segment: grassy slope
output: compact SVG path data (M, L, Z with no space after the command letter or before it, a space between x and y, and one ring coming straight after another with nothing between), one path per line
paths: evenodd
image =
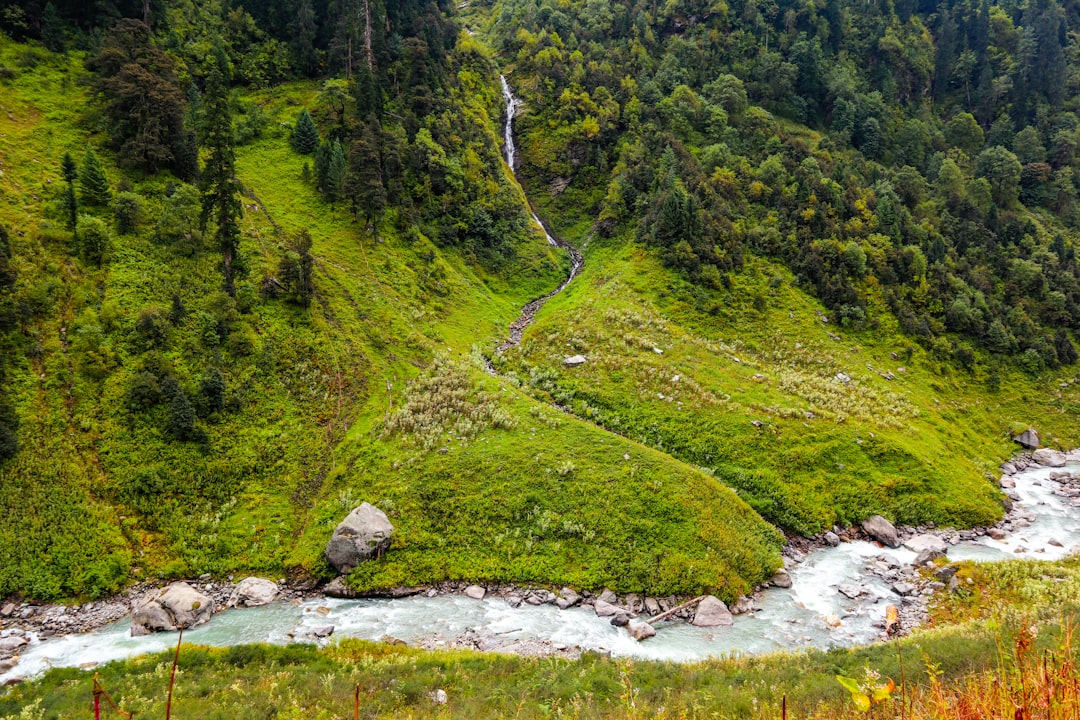
M728 489L689 466L545 408L508 381L488 379L472 356L495 345L523 303L554 286L566 268L538 234L496 273L422 238L407 243L387 224L378 243L362 236L343 207L330 208L300 179L303 159L287 149L282 127L315 92L310 85L290 85L255 96L272 120L266 137L238 150L238 173L246 188L243 248L251 273L239 284L236 308L221 296L213 248L192 259L150 240L150 222L135 235L115 239L107 266L97 270L68 255L69 235L60 228L58 166L64 150L79 156L86 141L104 142L77 79L84 74L79 59L37 54L36 66L18 61L28 49L4 42L0 62L18 71L3 91L14 121L0 116L6 160L0 220L15 230L21 287L37 311L28 326L28 360L17 360L12 382L21 417L23 452L0 471L0 512L12 519L0 531L0 594L18 589L40 597L98 594L116 589L134 562L136 577L257 572L276 575L294 566L325 574L321 551L333 526L353 503L368 499L387 505L400 529L398 548L355 580L365 587L453 578L562 582L668 593L713 586L727 598L745 590L779 564L779 536ZM164 434L167 406L131 414L123 402L131 377L152 358L133 324L140 309L168 310L174 292L188 311L182 321L167 327L159 358L193 395L207 367L220 367L228 384L228 410L199 419L209 444L175 443ZM507 418L504 430L481 421L444 455L407 432L385 433L384 421L406 401L409 382L428 369L437 353L453 359L467 393L490 393ZM311 231L317 264L317 297L309 314L260 296L257 284L277 267L285 235L305 226ZM165 180L131 178L154 219L162 207ZM496 135L487 97L471 100L470 111ZM206 331L207 318L227 318L227 338ZM114 184L121 172L106 166Z
M900 682L901 675L896 645L719 660L695 664L628 662L588 654L578 662L443 651L431 652L350 640L320 652L309 646L278 648L252 646L218 650L189 647L183 650L173 709L177 716L197 715L203 718L339 718L352 713L354 688L359 684L362 717L375 718L750 718L779 719L781 698L788 698L788 717L856 717L834 675L862 678L866 666ZM945 679L993 668L998 657L996 642L1003 634L976 623L964 627L928 632L901 644L905 676L912 685L925 683L927 662L934 663ZM104 685L123 708L145 718L162 714L172 655L161 653L99 668ZM90 673L64 668L0 696L0 718L15 718L23 707L44 712L44 717L70 716L85 709L90 693ZM428 695L438 689L445 689L449 700L446 706L435 707ZM1039 648L1053 646L1055 633L1044 632Z
M854 522L876 512L907 523L930 521L961 526L992 522L1001 512L996 485L986 477L1013 450L1008 431L1030 424L1038 428L1046 445L1074 446L1080 437L1072 370L1035 378L1004 370L999 391L989 389L985 369L972 374L938 360L897 331L895 319L879 306L877 330L851 333L822 321L823 308L798 288L787 270L752 257L726 293L691 286L661 267L654 254L631 242L590 240L582 211L587 199L571 196L555 203L544 197L547 214L563 220L572 240L587 247L587 267L578 285L546 307L507 366L523 379L531 377L536 391L611 429L707 469L736 488L766 518L798 532L815 532L836 522ZM592 362L579 368L564 368L563 357L583 352ZM851 377L848 384L836 379L839 372Z

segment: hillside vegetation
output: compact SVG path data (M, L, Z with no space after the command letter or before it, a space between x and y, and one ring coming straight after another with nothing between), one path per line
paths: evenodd
M4 14L0 55L2 167L0 329L5 347L0 402L0 536L0 591L42 598L102 596L134 579L245 572L329 578L321 551L337 520L362 500L385 508L398 530L391 553L351 575L359 590L457 579L536 582L665 594L709 589L730 600L779 566L780 530L809 534L878 513L906 523L987 524L1001 516L1000 494L989 476L1011 449L1010 432L1035 424L1048 444L1076 443L1073 334L1079 297L1071 178L1076 164L1073 99L1036 79L1051 70L1074 82L1069 22L1059 7L873 8L868 16L836 2L819 11L694 3L474 3L459 11L433 2L303 3L167 4L94 11L64 1L45 8L27 0ZM539 211L588 256L584 274L544 306L519 347L491 356L523 304L557 287L570 262L531 224L525 197L499 152L503 106L491 43L524 103L519 127L523 178ZM942 67L902 76L893 41L942 54ZM954 72L968 52L997 91L978 94ZM588 362L570 369L562 360L580 352Z

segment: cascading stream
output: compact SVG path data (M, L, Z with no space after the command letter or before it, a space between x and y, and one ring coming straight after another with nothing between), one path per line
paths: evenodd
M563 291L567 286L580 272L584 264L583 256L575 247L553 235L532 209L530 204L529 209L533 221L542 228L550 245L567 251L571 259L571 269L566 279L550 293L534 300L524 306L518 318L511 324L509 337L495 349L497 354L520 344L524 329L532 322L540 308L551 298ZM509 167L516 177L517 152L513 134L513 124L520 102L515 96L505 76L499 75L503 94L506 103L504 133L505 158Z

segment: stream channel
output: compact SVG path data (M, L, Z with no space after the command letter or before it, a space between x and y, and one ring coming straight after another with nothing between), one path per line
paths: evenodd
M909 565L917 555L907 548L889 549L870 542L856 541L816 550L790 566L791 588L771 587L755 595L755 611L736 616L732 627L699 628L680 621L658 623L657 636L640 643L587 608L559 609L553 605L511 607L500 597L475 600L459 595L418 596L396 599L337 600L326 598L223 611L206 624L186 632L183 640L195 644L226 646L256 642L287 643L296 637L310 637L313 627L334 625L334 636L378 640L389 635L410 644L429 646L452 642L474 628L512 642L538 641L556 649L577 648L645 659L691 661L729 654L757 654L786 648L848 646L876 640L887 604L902 602L886 580L870 570L874 564ZM1036 465L1014 476L1016 504L1033 518L1031 524L998 541L985 536L948 547L949 560L992 561L1016 557L1020 547L1026 558L1051 560L1064 556L1073 545L1080 545L1080 509L1058 492L1062 485L1049 478L1054 469ZM15 668L0 676L0 684L9 679L36 675L50 667L97 664L174 647L177 638L174 632L131 638L129 618L91 632L33 641L22 650ZM511 333L510 348L543 302L563 289L583 266L580 253L548 233L548 242L571 252L572 272L565 282L551 294L526 306ZM506 159L512 169L516 158L511 125L518 103L504 78L503 89L507 102ZM854 601L839 592L838 586L860 586L864 592ZM835 628L826 621L831 615L841 621ZM1075 474L1080 465L1065 468Z

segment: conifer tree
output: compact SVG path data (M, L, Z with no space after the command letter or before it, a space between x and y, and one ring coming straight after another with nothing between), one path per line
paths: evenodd
M92 206L98 206L103 207L108 205L111 197L111 191L103 169L97 156L92 147L88 145L78 175L80 190L79 196L83 203Z
M170 405L167 423L167 429L170 435L177 440L184 441L190 439L194 436L195 426L194 427L195 413L186 394L182 388L178 388L174 395Z
M311 252L312 240L307 230L303 228L293 240L279 267L279 274L282 282L288 290L291 301L305 308L310 306L311 299L314 293L313 274L314 261Z
M317 189L322 193L326 185L327 174L332 152L332 143L328 140L323 140L316 151L314 158L314 172Z
M1067 366L1075 364L1078 358L1078 354L1067 333L1064 328L1059 328L1056 333L1054 340L1054 346L1058 360L1061 364Z
M341 197L347 169L347 161L340 143L335 140L332 145L326 172L323 192L332 203Z
M203 378L200 385L200 392L206 403L206 407L212 412L220 412L224 407L225 393L227 388L225 380L223 375L219 369L215 367L210 369Z
M222 254L222 266L224 277L224 290L235 298L235 266L240 238L239 220L241 213L241 206L237 196L239 184L235 176L235 157L233 124L229 104L228 78L229 70L224 50L220 46L215 50L216 60L207 79L205 96L206 106L205 146L208 150L206 163L202 175L202 210L200 218L201 226L204 232L211 218L216 224L215 238Z
M369 123L364 127L350 147L348 162L348 174L345 186L345 194L351 201L354 214L363 217L366 224L376 226L384 211L387 203L387 193L382 174L380 151L377 139L377 126L374 118L370 118Z
M305 107L299 115L291 137L291 145L296 152L307 155L314 153L319 146L320 140L317 129L311 116Z
M41 19L41 35L44 46L51 51L60 53L66 51L66 41L63 21L55 6L52 2L47 2L44 8Z

